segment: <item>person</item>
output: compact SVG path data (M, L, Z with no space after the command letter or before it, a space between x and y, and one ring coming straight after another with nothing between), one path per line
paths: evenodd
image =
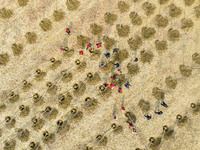
M120 49L117 48L113 49L113 53L120 51L118 50Z
M114 74L112 77L111 75L111 80L117 79L116 78L116 76Z
M113 115L113 119L117 119L116 115L114 113Z
M169 106L167 105L164 101L160 104L166 108Z
M114 64L115 67L118 68L120 66L119 63Z
M93 45L90 43L88 44L86 49L87 49Z
M102 84L106 87L109 85L106 83Z
M159 110L157 112L155 111L156 114L161 115L163 114L163 112Z
M82 55L83 55L83 51L79 51L79 54Z
M119 87L118 92L121 93L122 93L122 89L123 88Z
M114 84L110 84L110 88L113 89L115 85Z
M105 65L105 63L102 63L98 66L101 68L103 68Z
M98 49L99 48L101 47L101 43L98 43L96 44Z
M121 108L124 112L125 109L126 108L122 106Z
M106 58L109 58L110 57L110 53L105 53L104 56L105 54Z
M132 85L131 86L129 82L126 82L125 87L129 89L130 85L131 87Z
M118 69L118 72L119 74L122 73L121 69Z
M152 118L151 115L147 115L149 114L145 115L144 116L148 119L146 120L150 120Z
M67 32L69 36L71 32L69 28L66 28L66 32Z
M133 128L133 133L136 134L137 133L135 128Z
M135 57L134 62L137 62L138 60L138 58L136 58Z

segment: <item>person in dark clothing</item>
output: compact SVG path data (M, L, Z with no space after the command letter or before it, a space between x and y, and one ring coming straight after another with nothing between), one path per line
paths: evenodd
M118 68L120 66L119 63L114 64L115 67Z
M126 88L128 88L133 85L128 84L130 83L128 81L125 85Z
M149 114L145 115L144 116L148 119L146 120L150 120L152 118L151 115L147 115Z
M160 104L166 108L169 106L167 105L164 101Z
M159 110L157 112L155 111L156 114L161 115L163 114L163 112Z
M108 58L110 57L110 53L107 53L103 55L107 56L105 57Z

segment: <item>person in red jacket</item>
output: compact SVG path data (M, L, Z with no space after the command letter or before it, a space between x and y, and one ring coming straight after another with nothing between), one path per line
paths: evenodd
M71 32L69 28L66 28L66 32L67 32L69 36Z
M118 92L121 93L122 93L122 89L123 88L119 87Z
M96 44L98 49L99 48L101 47L101 43L98 43Z
M86 49L87 49L93 45L90 43L88 44Z
M83 51L79 51L79 54L82 55L83 55Z

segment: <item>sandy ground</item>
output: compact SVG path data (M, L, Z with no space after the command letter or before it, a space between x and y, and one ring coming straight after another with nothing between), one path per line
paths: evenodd
M153 15L147 18L141 7L145 0L141 0L135 4L130 0L123 0L130 5L129 11L123 14L118 11L117 0L79 0L81 3L77 11L72 12L68 11L64 0L42 0L29 1L27 6L23 7L19 7L18 3L13 0L5 1L0 1L0 9L4 7L13 10L13 16L7 20L0 19L1 46L0 53L9 53L10 61L6 66L0 66L0 84L1 100L4 101L6 95L22 82L25 79L33 85L28 92L23 92L19 87L16 91L20 96L20 100L12 105L9 101L4 102L7 106L6 110L0 113L0 120L2 123L7 115L13 116L21 104L31 107L30 113L27 117L21 118L17 113L15 117L16 121L15 127L11 129L7 129L4 124L0 124L3 131L0 140L0 149L3 149L5 139L13 139L17 140L15 150L27 149L30 142L38 142L41 140L43 131L55 132L57 120L61 119L66 120L66 115L74 107L83 112L83 117L80 121L74 122L70 122L70 129L66 134L56 135L56 139L54 143L47 144L41 143L42 149L47 150L79 150L85 144L94 139L97 135L102 133L109 129L112 123L123 126L123 130L121 134L116 135L111 131L106 134L108 141L106 146L102 146L94 145L93 148L99 150L132 150L136 148L145 149L149 142L149 137L159 137L162 133L163 125L174 126L177 114L188 115L190 119L185 126L176 128L174 137L168 140L163 140L160 150L198 150L200 146L199 138L200 132L199 121L199 117L191 114L190 103L199 101L200 75L198 69L193 69L191 77L184 77L180 74L179 65L184 64L191 67L200 67L192 61L192 54L199 51L196 42L199 38L198 30L200 22L193 14L193 8L200 3L196 0L191 7L185 7L183 0L178 1L172 0L161 7L156 0L148 0L156 5L156 9ZM89 60L90 54L86 50L83 56L78 54L79 49L76 43L76 36L80 34L91 37L90 26L94 22L103 26L103 35L107 34L114 39L119 41L118 46L120 49L125 48L129 51L130 55L128 59L121 64L122 71L126 74L127 70L126 66L129 61L134 58L133 53L129 48L127 41L129 38L139 34L142 27L145 26L155 27L157 34L150 40L146 40L138 52L143 49L151 50L154 55L152 62L143 64L139 59L138 64L140 68L140 73L129 79L132 86L129 90L123 87L123 93L119 94L116 87L113 89L112 96L108 98L101 98L96 96L99 102L98 107L95 111L89 112L82 107L84 100L87 96L92 96L98 93L98 87L104 82L103 78L104 74L100 71L98 67L100 60ZM79 81L85 82L87 73L99 71L102 80L95 86L88 85L84 95L77 97L73 96L72 104L66 109L59 108L58 103L58 94L66 91L72 88L73 84ZM153 22L153 18L158 14L160 9L162 14L168 16L168 5L173 2L185 12L185 16L190 16L195 25L188 31L180 30L180 20L185 17L183 12L177 19L172 19L169 25L163 29L158 29ZM54 82L62 70L69 68L74 76L70 83L59 82L59 90L56 95L45 94L45 102L42 106L34 107L32 101L23 102L23 100L29 98L35 93L42 95L46 88L45 84L49 81ZM139 100L143 98L151 103L151 109L155 108L156 99L152 95L152 87L158 87L166 91L165 101L170 107L160 109L165 113L161 116L153 115L153 110L149 111L153 116L152 120L147 121L142 112L137 106ZM33 130L30 124L31 118L44 110L48 106L54 107L59 111L57 117L51 120L46 120L43 128L37 132ZM160 55L155 49L154 41L157 39L167 40L167 32L170 27L179 29L181 36L180 40L176 42L172 42L168 41L168 50ZM136 126L138 130L138 134L133 134L126 123L125 112L120 111L121 99L124 94L125 98L125 105L126 111L131 111L137 116ZM63 57L62 53L59 49L66 37L68 38L68 46L75 49L74 55L68 59ZM120 23L129 25L131 31L128 38L119 38L115 25ZM19 141L15 135L17 128L24 128L28 129L30 133L30 139L26 142ZM129 18L129 12L135 11L142 16L143 23L139 26L133 26ZM112 27L104 23L104 14L109 11L118 15L118 19ZM45 32L40 29L39 22L44 18L48 18L53 22L53 26L52 30ZM168 89L165 83L165 79L168 75L178 78L178 84L175 90ZM43 81L39 82L35 81L32 77L39 64L39 68L48 73ZM24 44L24 49L23 54L19 56L14 56L11 47L14 42ZM60 22L53 21L52 13L56 9L62 9L66 14L64 20ZM35 44L27 44L24 34L33 30L39 38ZM87 61L87 67L84 72L77 72L74 62L78 59ZM62 64L54 71L49 68L50 62L46 61L52 57L58 60L62 60ZM117 120L112 119L113 105L116 103L117 109ZM72 21L72 34L68 37L65 30L69 25ZM100 50L104 53L106 51L103 46ZM97 41L97 37L94 37L94 41ZM94 13L96 16L94 21Z

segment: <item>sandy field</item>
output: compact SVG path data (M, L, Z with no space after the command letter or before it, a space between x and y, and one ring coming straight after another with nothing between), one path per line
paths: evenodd
M194 150L200 150L200 123L199 119L200 105L200 52L199 48L200 0L33 0L0 0L0 131L0 150L106 150ZM136 135L129 126L128 120L135 125ZM160 115L154 113L156 106L164 113ZM168 108L158 105L163 99ZM149 120L143 116L147 113L153 117ZM127 80L131 85L129 89L124 86ZM103 43L100 49L95 45L99 42ZM103 62L106 64L103 69L98 66ZM114 89L109 88L110 83L115 83ZM86 49L88 43L93 44L92 48ZM119 52L113 53L113 48L118 48ZM115 68L114 63L120 63L119 68ZM105 57L104 53L110 53L110 58ZM112 75L117 75L117 79L111 80ZM66 33L66 28L70 28L70 35ZM117 92L120 86L124 92ZM104 82L108 82L108 87L103 86ZM117 119L113 119L114 109ZM121 110L123 100L125 109ZM121 73L117 73L117 69L121 69ZM80 55L79 51L83 51L83 55ZM92 77L87 77L90 72ZM91 99L86 101L87 96ZM139 61L134 61L136 57ZM180 118L176 119L178 114Z

